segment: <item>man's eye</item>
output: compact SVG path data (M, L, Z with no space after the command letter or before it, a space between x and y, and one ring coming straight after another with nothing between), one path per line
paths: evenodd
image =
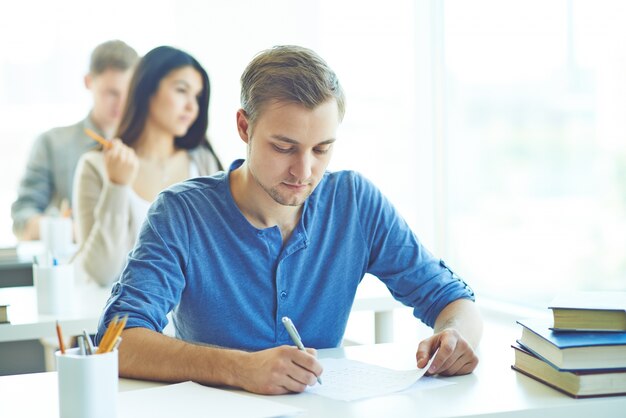
M315 148L314 151L315 153L320 154L327 154L330 149L330 147L327 147L323 148Z
M276 145L273 145L273 147L277 152L282 153L290 153L292 150L292 148L283 148Z

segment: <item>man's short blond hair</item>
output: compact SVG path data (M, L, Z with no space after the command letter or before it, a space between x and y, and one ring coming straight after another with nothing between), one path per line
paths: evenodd
M320 56L311 50L300 46L284 45L265 50L256 55L247 67L241 77L241 106L251 124L255 122L265 104L276 101L282 101L301 104L310 109L314 108L332 98L336 99L339 115L341 121L345 113L345 96L343 90L335 73Z
M89 71L92 75L98 75L109 69L125 71L133 67L137 62L139 58L137 52L131 47L122 41L118 40L111 40L98 45L93 51L91 55Z

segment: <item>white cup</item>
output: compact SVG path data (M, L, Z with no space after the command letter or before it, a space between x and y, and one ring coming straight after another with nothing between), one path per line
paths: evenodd
M64 258L72 254L73 248L73 227L71 218L65 217L44 216L40 220L40 237L46 251L58 258Z
M39 314L46 314L57 315L71 313L73 309L74 281L74 264L50 265L45 265L33 264L33 279L37 297L37 306Z
M57 364L59 396L59 410L61 418L115 418L117 414L118 384L118 351L114 350L104 354L80 355L78 348L69 349L62 355L59 350L55 353Z

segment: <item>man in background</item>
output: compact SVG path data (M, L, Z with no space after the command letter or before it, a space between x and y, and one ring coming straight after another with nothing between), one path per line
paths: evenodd
M84 77L85 87L91 92L93 99L93 106L86 118L71 126L53 128L37 138L30 153L26 169L19 186L17 199L12 205L13 232L19 240L39 240L39 222L45 212L53 208L59 210L64 200L70 208L74 173L80 155L98 145L84 133L86 127L109 139L114 134L121 117L133 68L138 59L138 55L135 50L122 41L112 40L97 46L91 54L89 73Z

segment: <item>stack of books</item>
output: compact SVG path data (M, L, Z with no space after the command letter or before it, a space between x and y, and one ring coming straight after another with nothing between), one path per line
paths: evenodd
M530 319L517 321L522 327L522 336L513 347L515 354L513 369L576 398L583 397L626 395L626 292L574 292L561 295L554 300L549 307L552 311L553 319Z

